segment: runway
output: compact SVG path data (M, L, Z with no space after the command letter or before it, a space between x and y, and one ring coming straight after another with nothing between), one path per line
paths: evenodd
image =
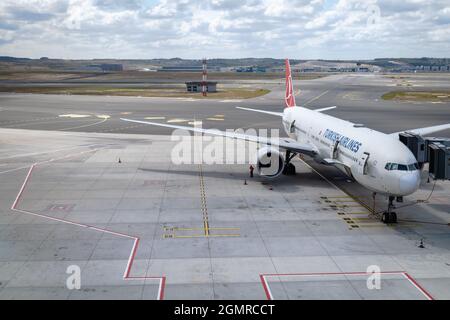
M450 299L450 238L449 234L450 182L439 182L428 201L397 209L399 224L388 227L371 214L367 192L358 185L343 178L336 170L296 158L297 176L268 181L262 178L248 178L248 164L224 165L173 164L171 160L175 143L170 137L171 131L156 127L133 125L119 121L120 117L188 125L193 121L203 121L204 128L280 128L279 118L236 110L237 105L281 112L284 87L279 80L265 83L245 82L246 85L269 88L273 91L265 97L242 101L202 101L182 99L28 95L0 95L0 299L296 299ZM297 102L313 109L335 105L339 108L328 113L386 132L450 122L450 104L423 104L380 101L382 94L397 87L397 80L371 74L363 75L343 74L311 81L296 81ZM371 265L381 269L382 287L376 290L368 289L366 272ZM74 266L81 269L81 290L67 289L68 268ZM434 184L424 182L420 190L404 200L406 205L428 198ZM448 87L450 83L418 75L413 84L427 88ZM385 199L377 199L376 208L383 206Z
M272 93L259 98L247 100L206 100L166 98L141 98L39 95L13 94L0 94L0 128L21 128L25 129L146 134L170 134L171 130L121 122L118 118L123 117L137 119L159 119L163 121L178 120L178 123L187 125L190 121L203 121L203 127L220 129L253 128L280 128L280 120L269 116L234 109L237 105L274 111L281 111L283 107L284 84L281 80L248 81L240 82L239 85L270 89ZM329 111L330 114L386 133L448 122L450 118L448 111L450 103L410 103L381 100L382 94L399 88L397 80L374 74L345 74L331 76L316 80L297 81L294 87L298 89L297 103L314 109L329 106L339 106L336 110ZM416 76L414 86L422 90L437 89L448 89L450 82L438 78L431 81L428 77ZM98 124L97 115L109 115L109 120ZM90 117L78 118L60 117L68 114L83 115L90 115ZM217 115L223 115L223 119L217 120Z

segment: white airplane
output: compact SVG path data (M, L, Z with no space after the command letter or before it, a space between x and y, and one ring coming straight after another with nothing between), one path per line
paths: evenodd
M335 106L316 110L312 110L296 105L289 60L286 60L286 88L285 101L286 107L283 112L275 112L245 108L238 108L244 110L268 114L282 118L282 124L289 138L282 138L276 139L212 130L127 119L121 120L137 123L176 129L187 130L204 134L244 140L258 143L265 146L257 151L257 170L260 175L272 178L277 177L283 173L288 174L295 173L295 168L290 162L297 154L304 154L310 156L319 163L334 166L366 188L372 191L374 196L380 194L388 196L389 200L388 210L383 213L382 221L386 223L394 223L398 220L396 213L392 212L394 199L412 194L419 189L420 181L420 168L414 155L399 139L399 133L385 134L348 121L321 113L335 108ZM404 131L420 135L430 134L450 128L450 124L435 126ZM286 151L285 155L280 153L280 149Z

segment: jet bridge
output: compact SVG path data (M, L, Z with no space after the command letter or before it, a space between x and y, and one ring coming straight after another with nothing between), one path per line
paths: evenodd
M450 180L450 138L425 138L419 135L406 132L399 135L399 140L408 147L415 156L421 167L426 163L429 163L429 174L432 179L437 180Z
M428 158L427 154L426 143L425 139L421 136L410 133L401 133L399 136L401 142L407 146L409 148L416 158L419 164L422 164L428 162Z

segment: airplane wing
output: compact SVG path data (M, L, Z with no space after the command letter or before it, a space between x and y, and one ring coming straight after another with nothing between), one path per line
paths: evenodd
M434 126L430 127L418 128L419 129L406 130L398 132L393 133L390 135L397 135L404 132L408 132L416 134L423 136L424 135L430 134L441 131L445 130L450 129L450 124L446 124L442 125Z
M241 107L235 107L238 109L249 111L257 112L272 115L282 117L283 115L283 113L279 112L274 112L262 110L249 108ZM319 112L323 112L337 108L337 106L333 106L331 107L327 107L313 110Z
M175 129L185 130L209 135L215 136L219 136L234 139L249 141L277 147L297 153L314 156L316 152L315 148L311 145L299 143L293 139L287 138L273 138L261 137L250 135L232 132L226 132L217 130L209 129L204 129L192 127L172 125L165 124L145 121L136 120L121 118L121 120L135 123L144 124L168 128Z
M276 116L283 117L283 113L278 112L274 112L262 110L248 108L240 107L235 107L238 109L249 111L257 112L267 114Z
M337 108L337 106L333 106L331 107L327 107L319 109L315 109L314 111L321 112L323 112Z

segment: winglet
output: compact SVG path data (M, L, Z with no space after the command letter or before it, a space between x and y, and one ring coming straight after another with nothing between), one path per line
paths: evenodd
M285 59L286 75L286 88L285 99L286 107L292 107L296 106L296 104L293 87L292 74L289 59Z

